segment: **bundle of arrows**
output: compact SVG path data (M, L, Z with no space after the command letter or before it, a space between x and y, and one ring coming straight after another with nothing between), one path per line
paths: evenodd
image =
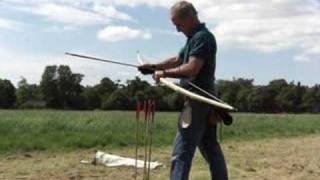
M139 125L141 120L143 120L143 133L142 133L144 149L144 159L143 176L143 180L149 180L150 178L150 167L152 148L152 140L154 124L155 110L156 107L155 100L146 100L142 102L138 101L137 100L136 109L136 137L135 158L135 172L134 176L136 180L138 177L138 170L137 166L138 158L139 133L139 129L140 129ZM140 114L141 112L143 117L140 118Z

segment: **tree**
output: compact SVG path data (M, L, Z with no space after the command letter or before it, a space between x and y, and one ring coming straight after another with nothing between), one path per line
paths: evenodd
M58 79L57 66L53 65L54 66L46 66L46 67L41 79L40 86L41 91L42 95L47 107L50 108L61 108L62 106L62 99L60 99L59 94L58 83Z
M256 87L252 89L252 90L249 95L248 93L248 98L247 103L248 101L248 107L249 111L254 112L265 112L265 110L269 108L268 105L268 92L266 87L260 86L261 87Z
M82 95L85 98L86 102L86 107L89 109L97 109L101 108L101 98L98 90L97 85L92 87L90 86L85 87L83 92Z
M237 107L238 111L244 112L248 112L249 110L249 103L248 96L251 92L254 89L252 88L242 88L242 90L241 88L237 94L237 101L236 105L233 105Z
M240 78L233 81L233 82L237 87L238 91L236 97L236 101L234 105L235 106L237 107L239 111L248 111L248 96L252 90L253 88L253 79L246 79Z
M27 102L30 98L31 94L29 88L29 84L28 84L26 79L24 78L22 78L18 83L18 88L16 92L17 102L17 103L20 107L20 105Z
M164 97L164 101L166 102L167 106L167 110L175 111L179 110L183 107L184 101L183 97L180 93L176 92L173 92L169 94Z
M94 109L98 108L102 108L102 104L104 100L105 102L111 94L113 92L119 88L118 84L114 82L109 78L107 77L103 77L105 78L101 79L100 83L86 90L85 91L85 96L87 100L89 107L93 108Z
M236 87L232 81L223 80L219 80L218 82L217 80L217 88L218 96L224 101L229 103L230 104L235 104L237 97L237 93L239 89L240 88Z
M290 84L286 87L282 88L278 95L277 94L276 100L280 107L281 111L288 112L298 112L301 101L300 102L300 97L298 97L298 92L296 86L292 83Z
M126 82L126 86L123 87L123 89L126 93L128 97L128 108L131 110L135 109L135 104L138 100L141 101L148 99L155 99L159 96L156 95L158 94L155 88L150 85L147 81L142 80L138 77L137 76L132 80L127 80Z
M287 84L286 80L282 79L277 79L270 81L268 85L270 90L272 90L272 92L274 96L278 93L284 88L288 86L288 82Z
M302 105L303 111L314 112L315 114L315 112L319 113L320 111L320 85L315 85L314 87L307 89L302 98Z
M239 110L244 111L248 109L247 101L247 97L251 91L253 87L253 79L246 79L241 78L237 79L233 79L233 81L219 80L216 85L217 87L218 96L224 101L239 108Z
M40 89L38 85L34 84L28 84L26 79L24 78L22 78L18 83L18 88L16 92L17 100L17 105L21 108L43 108L45 107L45 103L42 100Z
M118 85L109 78L108 77L104 77L96 87L97 90L100 95L103 96L106 94L110 94L109 95L118 88Z
M8 80L4 80L0 79L0 108L4 108L6 109L14 107L16 101L16 97L15 92L16 90L12 83Z
M270 112L281 112L282 110L278 101L277 102L277 97L280 92L289 85L288 84L285 79L276 79L271 81L270 81L268 85L267 86L267 90L269 95L268 100L269 98L269 102Z
M44 71L40 85L44 100L49 108L62 108L81 109L85 108L85 98L82 96L83 88L80 84L81 80L82 82L83 75L79 74L74 74L68 66L62 65L58 67L56 66L47 66Z
M140 78L136 76L135 79L131 80L128 80L126 84L128 85L125 88L129 96L132 97L136 96L136 93L139 91L144 91L150 87L150 84L146 81L141 80Z
M57 70L58 74L58 79L57 77L58 85L59 97L61 100L63 109L64 108L79 109L83 109L85 108L85 104L84 97L80 95L83 93L83 88L80 83L81 83L83 76L82 74L75 74L71 71L70 67L65 65L61 65Z
M129 99L126 93L123 89L119 89L115 91L110 95L109 96L105 96L102 102L102 109L107 110L128 110L128 109L130 106Z

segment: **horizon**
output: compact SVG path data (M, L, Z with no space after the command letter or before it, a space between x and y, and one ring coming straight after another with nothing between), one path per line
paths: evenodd
M130 79L121 79L123 80L118 79L114 79L111 77L106 76L99 79L99 81L94 84L83 84L83 81L80 82L81 85L85 87L92 87L101 83L99 82L104 78L108 78L114 82L118 82L123 85L127 85L127 81L132 80L136 79L134 78L139 78L143 81L149 82L148 83L152 86L157 86L157 85L152 78L151 75L146 75L148 76L142 75L139 76L135 76ZM296 85L300 82L302 86L306 86L310 88L316 86L320 85L320 83L318 83L311 85L304 84L299 81L288 81L287 79L283 78L279 78L270 80L270 81L265 84L257 84L255 80L256 79L251 78L237 77L232 77L232 79L215 79L215 83L217 83L217 81L234 81L239 79L252 80L253 80L252 84L255 86L268 86L268 85L271 81L278 80L284 80L289 84L294 83L292 84ZM18 82L22 80L24 78L27 82L29 84L35 84L39 86L41 81L32 83L33 82L30 83L26 77L21 76L19 81L18 81L15 83L13 83L10 79L2 78L0 76L0 80L8 80L13 84L15 88L18 88ZM75 71L70 67L73 74L79 74L83 75L83 79L84 79L86 75L84 74L79 73ZM180 80L172 78L167 78L176 83ZM61 65L65 65L63 64L58 64L60 65L54 65L58 67ZM43 71L44 72L45 68Z

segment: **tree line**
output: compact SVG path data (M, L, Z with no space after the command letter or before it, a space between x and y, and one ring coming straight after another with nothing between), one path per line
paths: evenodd
M93 110L97 109L106 110L135 110L135 105L137 100L155 99L157 102L157 110L172 111L180 110L183 104L183 96L163 86L153 86L137 77L131 80L127 80L123 85L119 80L113 81L107 77L101 79L100 83L92 86L82 86L81 82L84 76L81 74L73 73L69 66L65 65L56 66L56 64L45 68L41 78L40 84L29 84L25 78L20 79L16 88L9 80L0 79L0 108L5 109L40 109L45 108L56 109L79 110ZM239 78L231 80L220 80L216 81L216 93L222 100L236 107L241 112L260 112L273 113L290 112L294 113L307 112L317 113L320 112L320 85L318 84L311 87L303 85L299 82L288 82L283 79L276 79L271 81L266 85L253 85L254 79L247 79Z

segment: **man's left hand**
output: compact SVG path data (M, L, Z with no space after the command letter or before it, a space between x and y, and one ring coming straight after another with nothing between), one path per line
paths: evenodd
M144 75L153 74L155 72L156 66L155 64L146 64L138 66L138 70Z

